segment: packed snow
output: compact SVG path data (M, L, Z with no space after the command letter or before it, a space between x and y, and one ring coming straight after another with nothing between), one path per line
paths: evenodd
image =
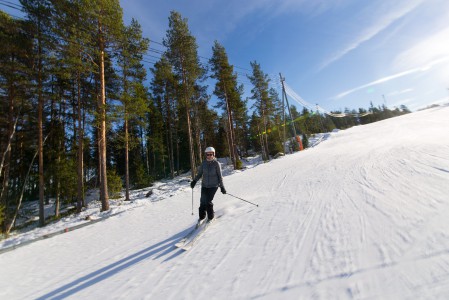
M226 171L224 182L228 193L259 205L259 207L218 192L214 200L216 213L220 216L188 252L174 246L196 223L200 192L199 184L193 189L194 213L192 217L192 193L186 176L152 186L153 195L146 197L150 188L134 192L132 203L114 202L110 212L100 213L94 203L80 215L69 217L48 227L13 236L0 244L3 249L20 246L0 254L0 299L344 299L449 299L449 107L439 107L333 133L312 148L260 164L248 163L251 168L236 172ZM23 242L84 223L90 225L21 246ZM102 220L96 223L85 219Z

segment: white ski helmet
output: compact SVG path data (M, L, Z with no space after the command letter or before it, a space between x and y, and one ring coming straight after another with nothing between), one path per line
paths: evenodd
M208 147L205 149L205 153L212 152L214 153L214 157L215 155L215 149L212 147Z

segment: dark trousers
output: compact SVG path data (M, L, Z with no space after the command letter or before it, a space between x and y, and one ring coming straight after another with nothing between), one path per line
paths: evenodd
M201 190L201 194L199 212L199 218L203 220L206 216L206 211L207 213L208 219L210 219L214 218L213 202L212 204L212 202L215 194L218 188L219 187L214 187L210 188L202 187Z

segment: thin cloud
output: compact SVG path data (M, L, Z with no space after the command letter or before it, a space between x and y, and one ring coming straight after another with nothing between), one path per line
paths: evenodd
M413 91L415 90L411 88L407 88L409 89L405 89L400 91L394 91L390 93L387 94L387 96L395 96L400 95L406 93L408 93Z
M274 7L270 10L270 14L272 11L276 15L288 14L294 12L299 12L308 16L314 17L324 13L328 11L338 7L343 6L350 1L346 0L335 0L331 1L325 0L316 0L312 1L304 0L285 0L281 1L278 1ZM274 1L268 0L272 2Z
M449 54L449 26L448 26L416 44L412 47L398 55L394 61L393 66L398 70L426 64L439 58L443 57L447 57Z
M347 0L336 0L332 1L324 0L316 0L312 1L302 0L281 0L277 1L267 0L246 0L243 6L241 0L230 0L225 2L216 0L210 2L206 9L202 13L212 14L212 12L218 11L222 13L214 15L215 20L219 20L214 30L225 35L235 30L242 21L247 19L251 16L257 15L266 21L274 18L281 17L286 14L299 13L310 16L316 16L334 8L344 4Z
M382 78L371 82L343 92L334 97L336 99L340 99L348 95L365 88L383 83L418 72L424 72L428 71L434 67L435 66L449 61L449 57L447 57L443 58L437 59L421 67L414 68L409 70L398 73L388 76Z
M389 27L392 23L401 18L405 16L412 11L422 3L422 0L417 0L419 1L407 2L402 6L393 11L386 13L384 17L380 17L378 22L372 26L363 31L356 39L344 48L322 63L319 68L318 72L325 68L329 65L340 59L350 52L358 48L362 44L370 40L377 35Z

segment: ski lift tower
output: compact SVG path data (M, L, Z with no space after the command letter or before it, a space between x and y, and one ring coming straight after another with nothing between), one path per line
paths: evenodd
M283 102L284 122L284 144L285 142L285 108L284 99L285 99L287 106L290 118L293 131L294 135L294 139L296 142L298 146L298 149L302 150L302 146L300 140L298 140L298 138L294 122L292 117L290 108L284 84L285 78L282 77L281 73L279 73L282 86L282 96ZM285 149L285 144L284 147Z

